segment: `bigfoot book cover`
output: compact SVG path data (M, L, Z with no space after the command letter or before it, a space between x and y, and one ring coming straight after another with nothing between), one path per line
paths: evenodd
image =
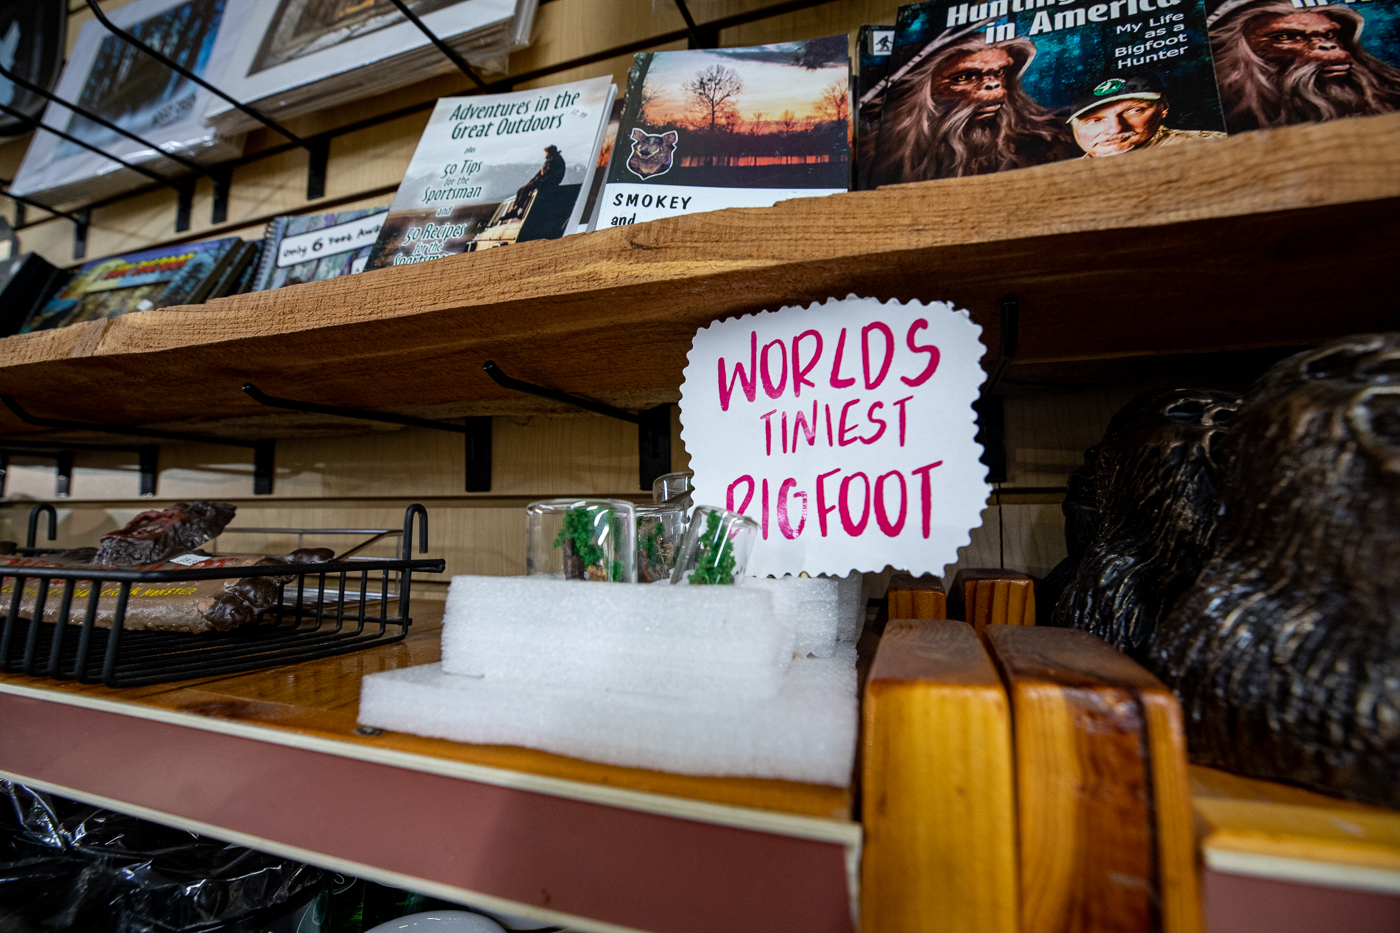
M863 25L858 33L857 48L858 71L853 80L856 147L855 190L869 189L870 166L873 161L878 138L880 109L883 103L890 56L893 50L895 27L891 25Z
M824 195L848 190L850 166L850 61L847 36L749 47L636 54L629 77L622 116L596 226L618 226L682 214L739 206L760 207L793 197Z
M610 78L603 77L551 87L494 95L440 98L431 116L369 256L367 268L422 262L443 256L538 239L559 238L578 224L616 90Z
M1209 5L1208 23L1226 122L1230 132L1390 112L1400 108L1400 2L1393 0L1364 0L1360 3L1332 4L1310 0L1220 0Z
M1203 0L991 0L987 2L937 1L900 7L870 184L875 185L990 173L1072 158L1095 158L1218 138L1225 129L1215 82Z

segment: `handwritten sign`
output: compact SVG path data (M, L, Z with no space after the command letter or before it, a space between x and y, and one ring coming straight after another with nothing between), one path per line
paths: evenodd
M942 573L977 525L989 491L971 407L983 382L981 328L948 304L882 302L852 297L714 323L696 333L684 375L681 405L682 437L691 457L696 503L722 505L755 519L762 530L749 565L755 575L879 571L887 565L917 573Z

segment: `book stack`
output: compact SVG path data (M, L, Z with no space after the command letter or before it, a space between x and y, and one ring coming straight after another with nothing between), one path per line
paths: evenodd
M161 247L88 262L80 268L60 291L30 314L18 333L28 333L113 317L131 312L198 303L245 289L253 274L259 244L230 237L203 242Z
M185 169L162 155L168 151L205 164L236 157L242 150L243 138L205 127L204 115L214 95L112 34L95 19L83 25L54 91L60 99L71 101L153 144L147 147L53 102L44 110L43 125L80 139L111 155L171 178L185 173ZM226 53L219 48L219 36L239 27L223 0L136 0L107 14L113 23L210 82L217 84ZM19 196L41 195L55 203L106 197L150 183L150 178L52 133L36 131L10 189Z
M369 0L353 3L289 3L284 0L251 0L239 13L245 18L241 29L224 37L220 51L228 55L221 86L226 92L264 115L280 120L385 92L428 78L453 72L457 67L388 0ZM528 45L538 0L412 0L407 5L424 24L482 74L505 74L509 52ZM206 116L209 125L227 134L256 129L260 124L225 101L215 99Z

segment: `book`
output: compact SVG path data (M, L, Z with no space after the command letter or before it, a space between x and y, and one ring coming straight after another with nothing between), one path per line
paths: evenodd
M269 222L263 241L262 256L250 290L258 291L356 273L363 270L380 231L387 209L381 207L332 213L278 217Z
M239 32L226 35L220 45L229 57L221 89L263 114L279 120L393 90L427 78L455 72L457 67L389 0L240 0L243 25ZM509 52L528 45L538 0L408 0L408 7L431 30L481 74L506 74ZM252 130L261 125L220 98L213 100L205 117L210 124L228 132Z
M621 98L615 98L613 103L595 164L594 176L591 180L579 224L572 232L583 232L595 229L601 206L601 193L607 174L608 167L615 147L623 109L626 102Z
M879 126L879 115L883 102L890 55L894 46L895 26L891 25L862 25L858 33L856 58L858 67L853 83L854 88L852 108L855 114L856 138L854 184L855 190L868 190L870 167L876 154Z
M161 247L89 262L83 265L59 292L31 314L19 330L20 334L49 329L141 311L177 305L199 304L206 299L243 242L238 236L223 239Z
M763 207L788 198L845 192L849 187L849 112L850 64L848 36L749 47L638 53L630 70L619 134L603 194L598 226L616 226L682 214L738 206Z
M1393 3L1332 4L1310 0L1210 0L1207 20L1226 125L1231 133L1276 126L1390 112L1400 109L1400 7Z
M62 0L3 0L0 4L0 65L20 78L46 90L51 89L57 80L63 63L67 32L67 4ZM8 79L0 77L0 102L31 120L39 120L48 101L42 96L26 89L17 87ZM0 112L0 135L10 136L28 132L32 124L23 118Z
M937 0L900 7L875 156L869 175L870 186L989 173L1072 158L1113 156L1136 150L1222 137L1224 126L1215 84L1202 0L1069 0L1056 4L1034 0L993 0L986 3Z
M199 161L217 161L239 155L243 140L211 131L204 126L202 117L212 94L111 33L95 19L84 23L55 89L58 98L70 100L146 140L153 148L140 144L51 101L44 110L43 125L61 130L124 160L172 177L186 172L161 152L174 152ZM217 53L216 40L226 23L236 29L237 19L225 16L230 0L138 0L109 11L111 21L217 86L222 73L223 57ZM32 139L10 189L17 195L44 195L53 200L96 199L148 184L149 179L94 152L41 130Z
M70 274L66 271L55 267L37 254L29 253L0 260L0 337L15 334L36 308L48 300L67 280Z
M441 98L436 105L370 255L368 268L426 261L443 256L532 240L559 238L578 224L616 91L609 78L601 77L552 87L494 95Z
M214 281L205 300L208 300L242 293L248 290L260 265L258 261L264 245L257 241L245 241L236 247L228 263Z

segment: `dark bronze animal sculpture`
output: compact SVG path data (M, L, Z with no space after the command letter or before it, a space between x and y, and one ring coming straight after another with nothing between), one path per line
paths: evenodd
M1069 558L1046 578L1048 599L1062 586L1048 624L1087 630L1141 660L1156 626L1190 585L1210 555L1215 538L1219 442L1238 405L1240 396L1229 392L1193 389L1162 389L1135 398L1112 419L1101 443L1086 453L1086 466L1073 475L1064 509Z
M1190 589L1158 626L1147 662L1182 701L1192 758L1202 763L1377 804L1400 807L1400 332L1345 338L1278 363L1249 389L1226 441L1220 500L1222 511L1215 552Z

